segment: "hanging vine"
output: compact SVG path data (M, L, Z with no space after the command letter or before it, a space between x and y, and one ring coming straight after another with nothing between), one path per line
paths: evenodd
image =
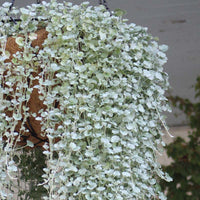
M23 148L31 148L42 146L47 165L43 167L43 182L38 182L38 187L43 187L46 191L42 198L48 200L59 199L78 200L97 200L149 199L158 198L162 200L166 198L158 186L157 179L161 178L170 181L170 177L164 173L156 159L156 152L160 152L163 143L161 138L162 134L161 128L165 122L160 113L169 109L164 93L168 86L168 76L162 69L167 60L165 53L167 49L166 45L159 45L152 36L147 33L147 29L133 24L128 24L122 17L123 12L110 12L105 1L100 1L102 5L94 7L85 2L78 6L69 2L59 3L53 0L49 3L33 4L25 8L17 9L10 3L4 3L0 10L0 60L1 64L0 73L1 88L0 125L1 142L0 161L0 183L1 199L13 199L12 192L7 192L6 188L13 184L13 179L18 178L16 156L18 151ZM19 20L15 20L19 16Z

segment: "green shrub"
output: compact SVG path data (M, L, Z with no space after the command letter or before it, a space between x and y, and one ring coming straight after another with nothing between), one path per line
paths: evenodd
M173 105L183 111L188 119L191 130L188 134L189 141L185 141L182 137L177 137L175 141L167 146L167 152L168 156L172 158L173 162L168 166L163 168L170 174L174 181L170 183L162 182L162 186L163 190L169 191L167 195L170 200L200 200L200 77L198 77L195 87L196 96L196 102L194 103L187 99L182 98L177 96L170 96L169 98Z

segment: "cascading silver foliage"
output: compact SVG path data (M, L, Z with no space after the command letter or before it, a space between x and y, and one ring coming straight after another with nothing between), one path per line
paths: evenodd
M130 23L123 19L120 12L112 12L112 17L104 6L90 6L88 1L76 6L69 2L59 3L53 0L49 3L33 4L25 8L18 9L14 8L8 13L10 3L4 3L0 8L0 19L1 53L0 82L5 81L11 88L16 82L22 94L14 94L11 109L15 110L15 114L9 118L2 111L12 103L2 97L11 91L1 86L0 91L1 96L0 113L0 129L1 139L5 134L9 139L4 150L1 142L0 157L0 183L1 199L9 199L11 194L6 194L4 190L9 181L8 174L15 176L16 167L12 157L16 152L16 147L12 145L12 138L19 133L14 132L16 121L20 119L20 114L15 109L22 105L24 98L28 99L32 90L23 80L39 66L43 71L38 75L39 83L38 88L41 94L41 98L47 107L45 111L41 109L41 117L31 114L42 121L43 128L49 140L49 145L44 145L48 168L44 169L44 186L48 191L49 196L43 197L44 199L77 200L146 200L158 198L162 200L166 199L159 187L157 179L161 178L170 181L171 177L164 173L156 159L156 154L164 144L161 137L163 134L161 129L165 119L160 113L170 110L167 103L164 93L168 88L168 76L162 69L167 60L165 53L167 46L158 44L152 36L148 33L146 28ZM5 78L3 74L13 64L4 62L9 56L9 52L4 51L7 37L15 35L17 44L24 47L24 53L17 53L14 58L21 62L14 70L18 76L14 76L10 71ZM41 22L48 32L48 37L43 44L44 48L35 56L36 49L29 44L38 36L34 34ZM13 23L10 19L11 14L13 18L20 16L20 21ZM55 101L59 102L59 109L52 106ZM61 138L60 142L54 143L54 138ZM25 87L29 92L25 97L24 93ZM53 152L57 153L57 157L53 157ZM20 38L19 34L25 36Z

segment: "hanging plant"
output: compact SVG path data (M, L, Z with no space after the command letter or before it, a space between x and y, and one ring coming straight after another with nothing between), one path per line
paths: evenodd
M5 188L12 183L12 179L17 177L17 164L13 158L21 148L42 146L47 166L43 168L43 182L38 185L44 187L48 193L42 199L95 200L151 199L155 198L166 199L156 182L159 177L168 181L172 180L161 168L156 159L156 152L160 152L161 148L164 144L161 139L162 133L161 129L164 124L164 117L159 114L169 109L164 93L168 86L168 76L163 70L163 65L167 60L165 52L167 48L164 44L159 46L152 36L147 33L147 29L133 24L127 24L118 10L111 15L103 5L94 7L85 2L80 5L73 5L69 2L59 3L53 0L49 3L33 4L25 8L18 9L14 7L10 10L10 3L4 3L0 10L0 58L1 66L0 71L1 93L0 118L1 147L0 156L0 183L1 199L12 199L12 193L8 193ZM20 20L15 20L18 16Z

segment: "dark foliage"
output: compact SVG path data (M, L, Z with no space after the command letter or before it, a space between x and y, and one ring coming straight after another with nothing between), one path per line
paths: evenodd
M18 156L13 157L15 161L18 165L18 168L20 172L20 178L18 181L18 185L19 189L18 194L18 198L20 198L20 200L27 200L32 199L30 200L42 199L42 195L43 196L47 193L46 189L42 186L37 185L43 183L43 180L42 175L44 174L43 170L46 166L46 162L45 164L46 158L42 149L38 147L30 150L24 149L22 153ZM23 185L25 184L26 186Z
M175 96L170 96L169 99L173 106L177 107L185 113L188 119L191 130L189 133L189 141L185 141L185 140L179 137L172 143L166 147L168 156L174 160L169 166L165 167L165 169L173 179L173 182L168 183L163 181L161 183L163 190L169 191L167 196L169 200L200 200L200 77L198 77L195 86L195 96L197 101L193 104L190 100Z

